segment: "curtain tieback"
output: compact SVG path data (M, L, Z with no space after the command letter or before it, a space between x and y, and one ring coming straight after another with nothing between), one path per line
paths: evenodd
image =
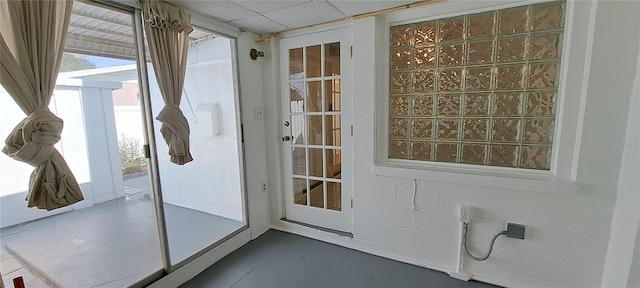
M60 140L63 127L63 120L52 113L47 107L35 110L19 123L9 135L5 141L6 146L2 149L3 153L16 160L27 163L35 167L50 159L55 144Z

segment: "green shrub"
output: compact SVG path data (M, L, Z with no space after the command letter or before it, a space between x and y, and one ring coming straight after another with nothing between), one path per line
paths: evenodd
M146 163L140 143L137 139L127 137L123 135L119 141L118 145L123 175L135 173L141 171L143 167L146 167Z

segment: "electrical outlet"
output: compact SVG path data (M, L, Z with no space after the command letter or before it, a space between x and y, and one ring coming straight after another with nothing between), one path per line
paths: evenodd
M267 184L266 182L262 182L261 185L261 189L262 193L266 193L267 191Z
M471 218L471 214L472 206L466 205L461 205L460 210L460 222L468 224L470 222Z
M526 238L525 237L525 226L521 224L509 223L507 223L507 231L506 235L511 238L522 239Z
M264 109L261 107L255 107L254 110L254 115L256 120L259 120L264 119Z

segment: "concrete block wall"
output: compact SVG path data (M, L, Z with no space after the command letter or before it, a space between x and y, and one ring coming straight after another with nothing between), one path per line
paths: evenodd
M607 254L623 148L610 139L624 139L629 101L637 71L638 41L624 41L632 44L610 50L610 43L618 42L626 36L633 38L639 27L628 22L634 10L617 2L594 5L595 29L591 63L584 104L582 134L578 134L579 161L576 173L577 179L570 189L556 193L531 192L536 188L525 185L518 189L504 189L469 183L417 180L416 211L411 211L413 180L406 178L376 175L376 140L383 128L376 126L376 108L382 99L375 88L377 61L388 56L377 54L379 44L376 32L376 17L353 20L353 35L354 111L353 161L354 177L353 239L345 240L309 231L307 235L371 253L447 272L455 266L457 248L459 204L474 206L470 237L471 249L478 254L485 252L493 234L505 229L506 221L527 225L526 241L499 237L491 258L483 263L465 259L464 270L480 280L512 287L600 287ZM273 227L284 227L279 219L282 215L281 150L277 140L280 135L279 108L266 104L267 124L267 162L270 186L271 219ZM265 82L277 81L277 64L265 63ZM265 87L265 102L279 103L280 94L276 87ZM277 41L272 40L268 48L273 56L278 53ZM611 25L621 28L613 34L610 30ZM637 173L637 168L631 168L631 172ZM586 1L579 5L592 5Z

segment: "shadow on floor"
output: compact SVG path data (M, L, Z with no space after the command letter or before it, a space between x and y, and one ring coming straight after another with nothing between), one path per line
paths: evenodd
M466 282L452 278L444 273L380 257L300 236L282 232L271 230L238 249L186 283L180 288L226 287L241 288L266 287L270 288L343 287L383 288L398 287L449 287L453 288L464 287L498 287L489 284L472 281Z

